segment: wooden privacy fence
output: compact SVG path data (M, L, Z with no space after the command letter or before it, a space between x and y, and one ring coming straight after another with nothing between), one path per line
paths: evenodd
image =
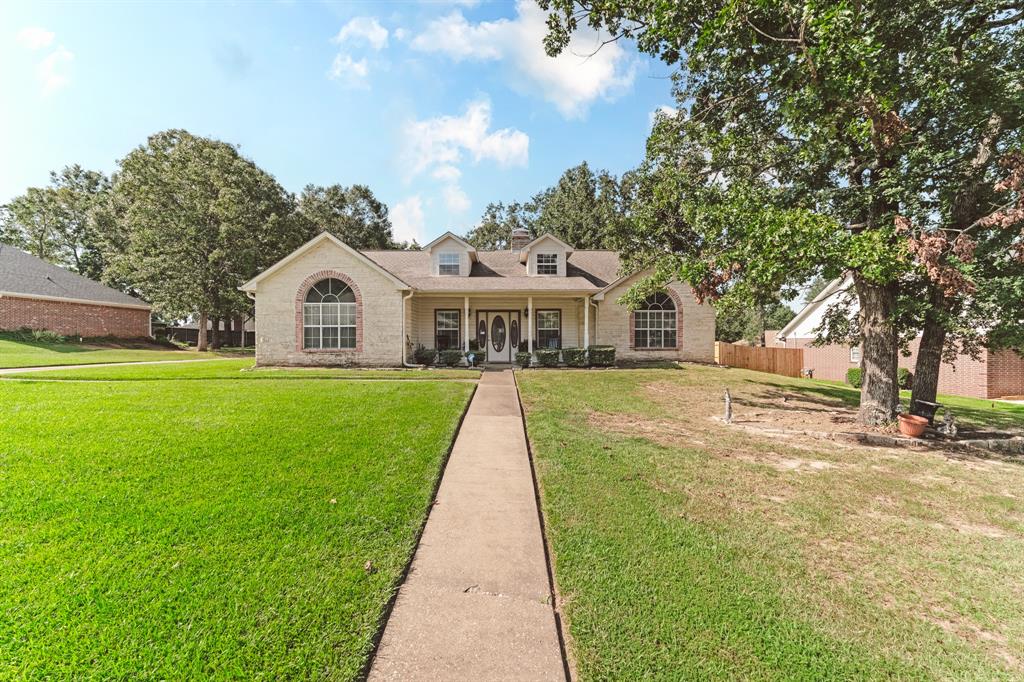
M803 364L803 349L797 348L765 347L744 346L720 342L716 342L716 360L717 364L794 377L800 377Z

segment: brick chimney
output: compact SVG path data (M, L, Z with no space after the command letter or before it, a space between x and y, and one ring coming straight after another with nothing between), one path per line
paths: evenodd
M511 252L518 252L524 247L532 241L530 234L525 228L516 228L511 231L510 248Z

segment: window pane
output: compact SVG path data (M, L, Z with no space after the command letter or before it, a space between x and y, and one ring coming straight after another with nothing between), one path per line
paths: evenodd
M545 311L538 313L538 329L552 330L558 330L560 325L560 311Z
M556 275L558 270L557 261L558 263L558 254L537 254L537 273L544 275Z
M672 348L676 346L676 332L673 330L667 330L663 332L664 337L664 347Z
M323 327L321 331L322 333L322 348L338 348L339 331L337 327Z
M339 304L335 303L325 303L321 305L321 324L325 326L334 326L338 324Z
M356 307L354 303L339 304L339 324L353 326L356 324Z
M341 327L339 330L339 348L356 348L356 332L355 327Z
M648 347L655 348L662 347L662 334L661 330L653 330L648 331Z
M303 309L304 315L304 325L318 325L320 322L320 308L319 304L305 304Z
M460 272L460 257L459 253L443 252L438 255L439 274L451 274L458 275Z
M676 329L676 312L664 312L663 315L663 328L667 331Z
M304 327L304 348L319 348L319 327Z

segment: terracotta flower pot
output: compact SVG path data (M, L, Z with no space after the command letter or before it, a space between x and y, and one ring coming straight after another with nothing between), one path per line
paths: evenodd
M928 424L928 420L924 417L913 415L898 414L899 429L902 434L911 437L920 437L924 432Z

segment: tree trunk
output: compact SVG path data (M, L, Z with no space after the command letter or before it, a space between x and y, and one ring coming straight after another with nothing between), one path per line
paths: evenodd
M208 315L205 311L199 314L198 329L198 333L197 350L201 352L206 351L208 346L207 341L207 335Z
M215 349L221 347L221 334L220 329L221 321L221 317L215 317L210 321L212 322L211 329L211 344L210 342L211 349Z
M911 407L916 399L935 403L944 345L947 333L940 316L947 303L945 296L938 287L929 286L929 296L931 307L925 319L916 362L912 388Z
M854 280L860 306L859 312L862 355L861 365L862 373L861 397L858 419L861 424L874 425L886 423L895 419L899 396L897 376L898 356L898 341L895 323L896 284L878 285L867 281L860 274L854 273Z

